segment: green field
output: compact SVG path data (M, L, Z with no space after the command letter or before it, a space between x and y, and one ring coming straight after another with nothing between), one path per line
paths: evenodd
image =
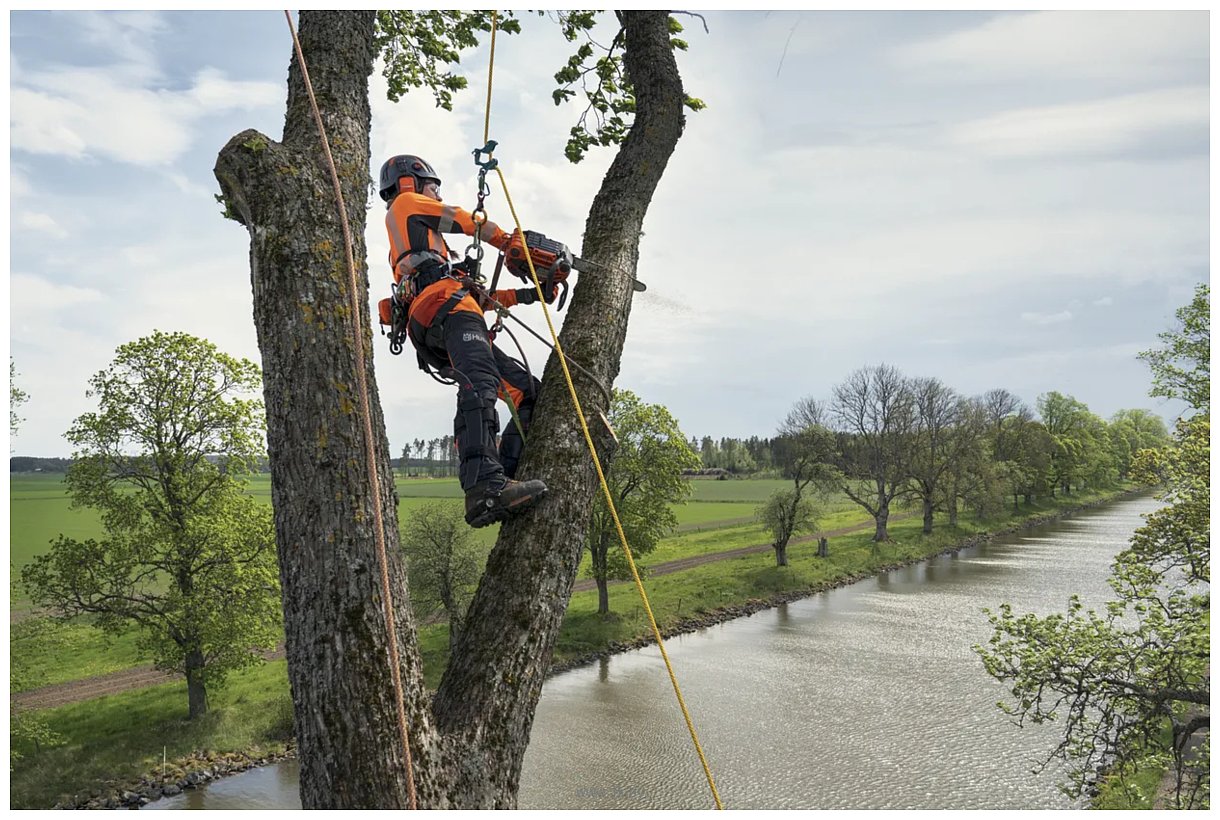
M654 553L639 557L643 567L678 558L767 542L767 535L753 520L754 510L773 490L788 486L788 482L768 480L693 481L691 502L674 507L679 526L677 534L662 541ZM148 663L136 646L135 632L110 638L84 620L60 625L41 618L10 628L11 651L26 662L30 675L23 688L32 688L104 674ZM76 538L100 537L102 532L98 515L89 509L71 509L61 475L13 475L10 484L10 567L13 579L19 578L20 568L49 548L49 543L60 533ZM462 495L457 479L399 478L396 482L403 520L421 506L446 499L458 504ZM30 602L19 585L11 582L10 611L21 617L30 610ZM270 476L258 475L250 481L249 494L270 503ZM843 498L829 506L838 511L827 520L836 522L845 515L858 519L864 514ZM475 531L476 542L488 549L495 542L498 526ZM625 587L613 594L635 593Z
M102 534L99 516L91 509L71 509L61 475L37 475L19 474L10 476L10 570L13 579L19 577L20 571L35 556L47 551L52 540L60 533L73 538L99 538ZM714 529L751 520L756 506L775 490L789 486L789 482L776 480L691 481L692 493L690 502L676 507L680 532ZM408 516L422 505L445 499L461 500L462 493L457 479L397 478L400 516ZM252 477L248 490L251 495L269 503L271 497L270 476L265 474ZM28 599L18 586L11 583L10 609L28 609ZM477 530L476 540L485 546L494 543L498 527Z

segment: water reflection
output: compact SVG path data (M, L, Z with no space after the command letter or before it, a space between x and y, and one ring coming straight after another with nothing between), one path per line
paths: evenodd
M1156 501L1137 499L835 590L666 642L725 805L737 809L1069 808L1072 804L1055 790L1055 770L1035 776L1030 771L1054 745L1054 726L1015 728L994 707L1004 689L985 674L971 647L990 636L983 608L1008 602L1021 611L1049 612L1062 609L1073 591L1089 606L1109 598L1108 565ZM646 808L658 809L711 808L711 797L656 648L650 647L560 675L545 684L523 768L520 806L533 809ZM298 808L295 761L223 780L197 792L151 805L158 808Z

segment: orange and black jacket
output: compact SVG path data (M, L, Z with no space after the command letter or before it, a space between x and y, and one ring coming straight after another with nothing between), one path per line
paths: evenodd
M460 233L473 236L476 227L470 212L414 192L403 192L394 198L387 211L386 224L390 245L389 260L396 283L414 274L419 267L429 262L446 262L457 256L449 248L442 235L446 233ZM428 286L414 298L409 309L409 318L428 328L441 306L463 285L454 279L445 278ZM483 240L502 250L511 242L513 236L488 220L481 228L480 235ZM491 297L507 308L518 304L515 290L496 290ZM484 313L473 298L465 298L451 309Z

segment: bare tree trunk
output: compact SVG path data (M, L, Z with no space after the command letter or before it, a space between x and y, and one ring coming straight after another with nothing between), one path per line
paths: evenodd
M184 670L188 689L188 719L193 720L203 716L208 710L208 701L204 676L204 668L205 662L203 652L196 648L186 653Z
M306 808L405 808L408 804L404 756L399 737L388 652L389 629L385 619L373 527L373 504L381 505L404 682L416 761L427 758L432 739L398 539L393 478L372 363L371 338L367 321L360 338L366 361L382 497L373 498L358 411L359 402L348 275L336 200L295 55L289 68L287 113L282 144L251 130L236 135L221 152L215 169L229 210L249 229L254 315L262 358L274 511L284 608L289 677L295 705L302 805ZM373 63L373 12L301 12L300 37L341 178L360 273L358 305L368 304L364 236L370 117L367 86ZM416 773L431 798L426 770Z
M933 528L934 506L931 498L926 496L922 499L923 515L923 534L931 534Z
M463 625L463 620L461 616L455 609L450 609L448 615L449 625L448 623L449 649L451 654L455 651L458 644Z
M295 57L290 65L288 110L282 144L251 130L237 135L222 150L215 169L228 209L250 232L254 312L261 352L290 678L297 720L304 808L402 808L408 805L404 755L398 735L373 526L373 504L381 509L420 808L513 808L536 705L578 567L597 481L554 356L548 364L519 476L543 478L552 494L534 509L504 524L434 700L425 693L398 538L388 446L373 373L369 326L362 326L381 497L373 498L359 418L349 285L334 197ZM610 386L620 367L644 216L682 130L684 94L669 38L667 11L620 12L624 33L624 63L637 95L635 121L589 213L582 256L607 267L579 278L561 337L565 350ZM301 12L300 35L340 172L358 261L362 263L369 156L367 80L373 65L373 12ZM578 373L573 375L588 418L608 410L599 389ZM362 267L356 303L367 305L367 271ZM608 433L598 433L598 445L608 450Z
M773 545L775 553L777 567L781 567L788 566L787 549L788 542L785 538L782 542L778 542Z
M822 558L827 558L829 554L828 545L828 540L825 536L818 539L818 544L817 557Z
M594 545L591 554L591 563L598 591L598 606L597 615L609 615L608 582L608 569L607 565L608 549L608 535L603 533Z
M884 488L878 490L878 504L875 516L875 534L873 540L875 542L884 542L889 540L888 529L889 507L891 498Z

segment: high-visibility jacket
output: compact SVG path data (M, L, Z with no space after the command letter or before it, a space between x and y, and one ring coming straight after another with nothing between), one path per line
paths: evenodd
M414 274L418 268L430 262L446 263L457 257L444 240L444 233L458 233L473 236L476 229L471 212L413 192L403 192L394 198L387 211L386 224L390 245L389 260L396 283ZM408 318L427 328L441 307L462 285L454 279L445 278L428 286L411 301ZM511 241L512 237L493 222L487 221L481 226L480 238L503 251ZM506 308L517 304L516 292L511 290L496 290L491 296ZM472 297L467 297L451 309L475 312L481 315L484 311Z

